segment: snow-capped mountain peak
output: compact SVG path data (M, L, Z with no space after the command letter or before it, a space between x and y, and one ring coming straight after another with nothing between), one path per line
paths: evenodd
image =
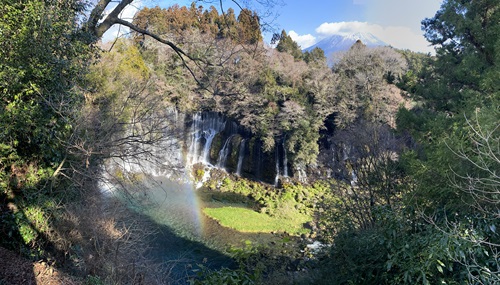
M323 39L314 45L304 49L304 51L310 51L317 47L322 48L326 56L328 56L332 53L339 51L343 51L348 50L358 39L365 45L369 47L380 46L386 46L387 44L370 33L364 33L359 32L345 35L336 34Z

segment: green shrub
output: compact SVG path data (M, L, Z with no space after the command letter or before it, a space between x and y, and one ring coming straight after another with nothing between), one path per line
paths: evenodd
M198 265L201 269L198 273L196 279L189 280L190 285L205 285L203 284L212 285L249 285L256 284L255 280L256 278L252 273L247 272L241 268L235 270L233 269L224 268L219 270L212 270L202 265Z
M101 278L97 276L90 275L86 277L85 284L86 285L104 285L106 284Z

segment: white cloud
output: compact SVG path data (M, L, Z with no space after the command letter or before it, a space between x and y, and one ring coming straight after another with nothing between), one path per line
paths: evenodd
M322 37L330 36L334 34L345 35L357 32L368 32L369 26L374 26L364 22L353 21L351 22L344 22L324 23L319 26L315 31Z
M311 34L301 35L298 34L293 30L289 32L289 36L303 49L313 45L317 42L315 37Z
M383 26L366 22L353 21L351 22L345 22L323 23L316 30L319 38L323 38L335 34L345 35L358 32L370 33L377 37L381 40L394 47L402 49L408 49L421 52L432 52L434 48L427 46L429 45L421 33L414 32L411 28L402 26Z
M423 34L415 33L412 29L408 27L396 26L391 26L387 27L380 27L381 29L371 32L385 42L397 48L404 49L409 49L415 51L427 53L433 53L434 48L429 46L429 42L424 38Z
M411 28L414 32L420 32L420 23L425 18L433 17L443 1L444 0L378 0L376 1L365 1L364 10L365 16L364 20L382 25L385 27L392 26L402 26Z

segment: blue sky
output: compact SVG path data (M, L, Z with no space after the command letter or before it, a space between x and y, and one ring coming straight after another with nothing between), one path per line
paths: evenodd
M396 48L409 49L422 52L432 52L433 48L429 47L420 28L420 23L424 18L434 16L441 4L442 0L283 0L284 6L275 7L274 11L278 16L274 23L279 33L283 28L303 49L332 34L344 34L358 32L369 32ZM167 7L174 4L185 5L189 6L192 1L154 0L135 0L135 7L156 6ZM131 8L124 12L123 18L131 18L137 9ZM255 6L256 1L242 0L242 4L248 3L251 7L261 11L261 7ZM212 4L208 2L213 2L214 6L218 7L219 1L202 1L201 3L206 9ZM116 27L105 36L105 40L112 38L117 32ZM265 34L265 40L269 41L271 33ZM226 0L224 5L228 5L232 2Z
M441 4L441 0L338 0L334 1L322 0L313 0L305 1L294 0L286 1L287 5L282 10L279 22L291 37L304 48L330 35L359 32L370 32L385 42L395 47L424 52L432 52L433 48L429 47L427 42L424 38L421 29L421 20L427 17L433 17Z

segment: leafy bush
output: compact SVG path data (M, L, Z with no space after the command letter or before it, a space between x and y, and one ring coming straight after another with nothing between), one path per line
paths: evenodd
M367 230L346 229L337 234L328 259L322 260L321 269L322 274L319 278L318 284L496 284L500 279L498 271L498 255L495 248L486 243L481 244L474 241L489 241L497 243L499 239L496 229L497 221L486 222L479 217L455 221L451 223L439 225L430 223L426 220L415 216L379 209L376 214L377 222L375 227Z
M188 282L192 285L200 285L204 284L211 285L251 285L256 284L255 277L241 268L235 270L226 268L219 270L212 270L202 265L199 265L201 269L198 273L197 279L192 279Z
M234 179L228 175L221 177L216 174L216 179L223 179L219 186L215 188L220 191L236 193L249 198L254 202L256 207L262 212L272 216L289 217L295 214L312 216L319 208L320 201L326 199L331 193L329 184L324 182L317 182L312 185L285 183L282 188L276 188L264 185L264 184L240 178ZM213 189L215 177L206 183L209 189Z

